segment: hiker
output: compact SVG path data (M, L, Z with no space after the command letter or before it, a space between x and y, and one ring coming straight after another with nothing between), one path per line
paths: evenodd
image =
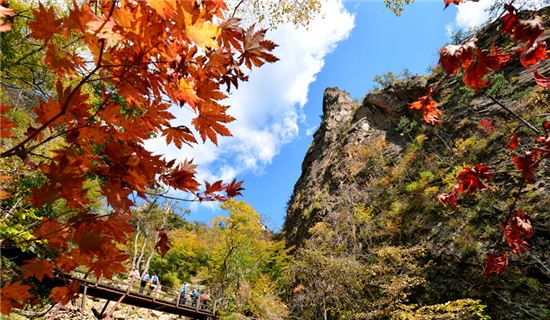
M144 290L147 284L150 279L150 277L148 273L146 272L144 272L141 278L140 289L139 293L142 294L144 293Z
M140 278L139 273L140 272L136 269L135 269L130 273L129 278L130 282L136 281L135 280L135 279L139 279Z
M197 289L193 289L191 295L192 305L193 307L197 307L197 301L200 295L199 291Z
M187 285L188 284L184 282L180 289L180 304L186 304Z
M154 274L149 281L149 289L147 295L149 295L150 296L152 291L154 290L160 285L159 280L159 279L156 273L154 273Z
M206 310L208 307L208 303L210 299L210 295L209 291L206 291L201 297L201 309Z

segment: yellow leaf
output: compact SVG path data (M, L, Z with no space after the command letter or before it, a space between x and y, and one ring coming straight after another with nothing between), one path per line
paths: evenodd
M186 32L193 41L199 46L204 49L207 47L214 48L218 48L218 43L214 39L218 36L221 31L219 27L214 24L210 22L205 22L203 23L200 22L187 26Z
M200 100L200 99L196 94L196 92L192 84L189 83L185 78L181 78L178 84L178 88L179 90L177 94L177 98L184 101L190 105L190 106L194 107L196 102Z

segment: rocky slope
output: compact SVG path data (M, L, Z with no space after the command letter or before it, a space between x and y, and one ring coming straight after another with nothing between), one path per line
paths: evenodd
M516 63L491 76L492 86L483 94L467 89L459 78L447 77L439 69L429 76L397 81L384 89L369 93L361 102L352 100L344 91L334 88L325 89L323 102L323 119L302 164L302 172L289 203L283 232L301 264L297 267L292 280L294 287L289 299L296 318L364 319L485 319L472 314L487 314L493 319L550 319L550 201L548 194L550 175L548 160L542 163L535 182L527 184L517 204L531 216L535 230L528 253L511 255L509 269L500 277L487 278L484 273L485 257L492 252L506 247L499 225L506 216L518 178L510 158L513 154L505 148L510 133L516 129L522 143L520 150L526 150L534 135L488 96L494 97L518 114L539 125L550 115L550 93L535 85L531 72ZM461 206L453 210L437 203L436 196L452 187L457 172L465 166L484 163L503 172L492 181L491 189L478 195L461 199ZM432 126L422 123L420 115L408 110L408 105L426 92L427 84L438 88L438 100L445 115L442 126ZM304 275L315 268L332 268L341 283L348 273L351 282L342 289L328 279ZM470 311L461 315L438 316L436 310L450 309L454 301ZM328 261L340 261L339 266L349 263L349 268L339 269ZM538 70L550 76L550 62ZM352 278L362 284L352 290ZM332 297L328 288L332 288L340 296ZM480 126L481 120L489 120L489 126ZM548 9L538 13L547 18ZM548 31L541 39L549 41ZM316 265L308 270L307 264Z

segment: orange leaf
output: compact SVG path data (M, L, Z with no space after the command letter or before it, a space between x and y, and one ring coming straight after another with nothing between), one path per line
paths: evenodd
M244 35L243 44L244 50L240 57L239 64L244 62L247 68L251 69L252 65L259 67L266 62L272 63L278 61L279 59L270 53L277 45L271 41L264 39L267 29L264 29L254 32L254 25L253 25L247 29Z
M191 143L198 143L190 130L190 129L185 126L179 126L177 127L170 127L163 129L163 134L166 138L166 143L169 144L173 142L177 148L181 149L184 143L191 146Z
M43 40L46 44L51 38L51 37L61 29L61 24L62 20L56 19L53 7L50 7L47 11L41 2L39 4L39 8L32 12L34 16L34 21L28 23L29 28L33 31L29 35L29 37L39 40Z
M81 57L77 55L69 55L56 49L54 45L50 43L47 50L45 55L44 62L47 64L51 71L53 71L57 73L60 78L66 75L70 77L78 75L77 68L84 68L84 63Z
M155 248L159 253L162 257L164 257L171 247L171 243L169 238L164 229L160 229L162 230L159 230L159 239L155 246Z
M32 288L28 285L22 285L21 281L17 281L10 284L4 286L0 288L0 310L1 314L8 315L10 314L12 308L18 308L22 307L22 302L27 301L34 296L28 292Z
M191 192L194 192L198 190L198 182L194 179L196 172L196 165L192 165L192 161L185 161L175 168L171 170L169 174L164 175L162 178L163 182L172 187L178 189Z
M10 132L10 129L16 127L16 124L9 119L5 117L0 116L0 138L12 138L14 133Z
M32 233L37 239L47 240L49 244L55 248L60 249L67 246L67 239L68 235L61 224L55 220L47 219L41 223L39 227Z
M57 287L53 288L50 294L50 298L51 298L53 302L62 304L63 305L67 304L68 302L77 298L79 291L79 283L76 281L72 281L69 285L65 286Z
M227 136L231 136L231 132L223 125L220 123L228 123L236 119L225 113L227 107L212 103L204 103L199 106L199 116L193 119L192 122L199 133L203 141L206 141L207 136L213 143L217 145L217 135Z
M46 260L41 260L36 259L32 260L27 260L23 266L20 267L23 272L23 279L26 279L30 277L35 277L38 281L42 281L45 275L46 276L52 279L53 275L52 271L54 267L52 263Z

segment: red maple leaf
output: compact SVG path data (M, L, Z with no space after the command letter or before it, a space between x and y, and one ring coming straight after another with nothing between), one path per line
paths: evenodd
M183 147L183 144L191 145L191 143L197 143L197 142L190 129L186 126L182 126L172 127L171 126L162 130L163 134L166 138L166 143L169 144L173 142L179 150Z
M514 133L513 133L510 138L508 143L507 144L507 148L512 151L516 149L519 141L517 135Z
M509 218L506 225L501 226L504 232L505 239L509 246L510 246L513 253L520 253L524 251L528 250L528 244L525 240L525 238L531 238L533 235L533 230L530 219L526 214L519 210L517 210L515 215Z
M449 74L455 74L462 65L463 69L469 66L473 60L474 56L474 52L477 48L475 43L476 39L470 39L462 45L448 45L440 50L440 58L439 62L444 70Z
M519 20L516 25L514 31L514 41L522 41L530 43L534 42L538 37L544 33L544 26L541 19L539 17L535 17L535 18L527 20Z
M32 298L34 296L28 292L32 288L28 285L23 285L21 281L16 281L12 283L4 286L0 288L0 310L1 314L8 315L11 313L11 308L21 308L24 302Z
M542 41L539 41L523 47L523 50L520 56L520 62L525 68L529 68L531 65L536 64L541 60L545 59L547 54L546 49L546 43Z
M263 29L256 32L254 30L254 24L245 31L243 42L243 51L239 60L239 64L244 62L247 68L251 69L253 65L257 67L261 66L266 62L272 63L280 60L269 52L278 46L270 40L265 40L265 35L268 29Z
M485 274L486 272L487 277L491 277L493 274L497 276L501 274L507 269L508 265L508 252L502 252L500 253L494 253L487 256Z
M492 120L488 119L482 119L478 124L479 127L484 133L489 134L493 132L497 129Z
M225 186L222 184L222 180L219 180L211 184L205 181L204 183L205 187L205 192L204 190L205 195L210 195L223 190L225 189Z
M71 283L65 286L58 287L54 287L50 293L50 297L54 302L59 303L63 305L67 304L68 302L77 298L79 291L79 283L76 281L72 281Z
M155 248L159 253L162 257L164 257L171 247L171 243L169 238L164 229L160 229L158 234L159 238L158 242L155 244Z
M477 164L474 168L466 167L458 174L457 179L458 192L466 192L470 194L474 193L478 190L484 190L488 188L487 184L482 180L492 179L492 175L490 172L492 169L482 164Z
M512 159L517 169L521 171L526 180L533 181L534 177L534 172L539 166L540 154L536 151L528 151L522 156L513 156Z
M67 245L68 234L67 233L59 222L55 220L47 219L41 223L39 227L32 233L37 238L43 240L47 240L49 244L55 248L60 249L66 247Z
M537 72L539 71L535 71L534 74L534 78L537 84L545 88L546 88L550 87L550 79L549 77L545 77L542 75Z
M52 271L54 266L50 261L44 260L32 259L34 260L27 260L23 266L20 267L23 272L23 279L26 279L30 277L35 277L38 281L42 281L45 275L46 276L52 279L53 275Z
M162 177L163 182L172 187L178 189L186 191L193 192L197 191L199 183L194 179L196 172L196 165L192 165L192 161L186 161L181 163L180 165L173 169L172 169L170 173L166 174Z
M442 204L443 204L445 207L448 203L451 208L454 208L458 205L456 204L458 192L458 187L456 186L448 193L444 193L437 196L437 200Z
M244 190L246 189L242 188L243 181L241 181L237 182L236 179L233 179L226 187L226 193L228 198L231 198L240 195L242 195L240 191Z
M516 14L516 10L514 6L510 4L505 4L505 8L508 12L504 15L502 16L501 20L503 24L503 32L507 33L512 34L518 23L519 19Z

